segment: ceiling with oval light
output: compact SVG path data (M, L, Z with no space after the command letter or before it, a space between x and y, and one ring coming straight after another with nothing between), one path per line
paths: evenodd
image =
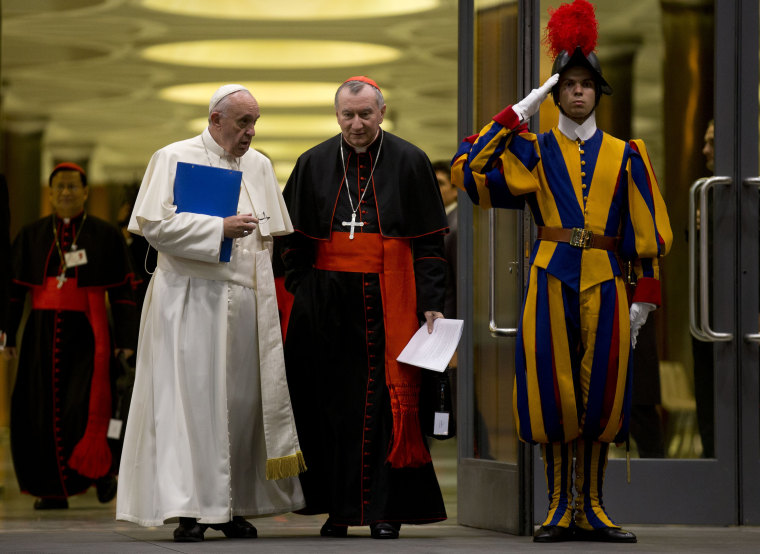
M334 103L334 96L339 84L334 82L265 81L246 81L239 83L250 91L263 108L312 107L328 106L332 107ZM165 88L159 91L159 97L164 100L197 105L207 105L215 90L226 83L222 82L205 82L176 85ZM389 95L384 93L386 100Z
M272 2L268 0L216 0L212 2L205 0L140 0L140 5L147 9L189 16L225 19L278 20L335 20L407 15L437 8L440 0L324 0L319 2L312 0L289 0L285 2Z
M221 68L290 69L351 66L388 63L396 60L403 54L398 49L382 45L358 42L319 40L247 39L231 39L229 40L207 40L158 44L146 48L141 51L141 57L151 61L178 65Z

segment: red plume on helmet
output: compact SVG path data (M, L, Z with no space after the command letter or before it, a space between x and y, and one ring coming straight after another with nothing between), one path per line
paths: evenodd
M549 9L550 18L546 27L543 41L550 55L554 60L551 74L560 73L571 67L580 66L588 68L592 73L597 86L596 93L597 104L601 94L612 94L612 88L603 77L599 61L594 51L596 47L598 36L598 23L596 19L594 6L586 0L575 0L571 3L564 3L555 9ZM551 91L556 105L559 101L559 88L557 84Z
M556 9L548 9L550 17L547 25L543 41L549 51L551 58L554 58L564 50L571 54L576 48L580 47L585 57L595 50L598 37L598 23L595 16L595 7L589 2L585 0L575 0L572 4L562 4Z

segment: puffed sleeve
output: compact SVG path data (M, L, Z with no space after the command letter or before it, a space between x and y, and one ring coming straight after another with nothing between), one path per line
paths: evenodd
M528 133L526 125L520 125L519 119L510 105L497 115L477 134L464 139L452 161L451 180L454 185L467 192L473 203L485 209L493 207L506 208L522 208L524 204L523 195L537 191L540 184L534 171L540 159L537 151L535 135Z
M663 199L644 142L639 140L630 141L631 152L627 168L628 176L628 213L623 225L621 250L624 258L631 261L638 281L633 302L649 302L659 306L661 302L661 294L658 258L667 254L671 248L673 236L666 207Z

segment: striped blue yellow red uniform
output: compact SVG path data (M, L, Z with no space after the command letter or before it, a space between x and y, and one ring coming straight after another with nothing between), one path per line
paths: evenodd
M632 380L628 301L620 264L614 252L595 248L580 248L567 243L537 239L531 255L529 278L518 332L514 408L520 439L532 443L565 443L580 437L591 442L620 442L628 433ZM667 212L643 141L624 142L598 130L587 141L573 141L555 128L543 134L530 134L520 123L511 107L507 107L477 134L464 140L452 162L452 182L467 192L473 202L484 208L523 208L527 203L538 226L590 229L596 235L619 237L618 256L631 263L638 279L634 300L660 305L659 258L667 253L673 240Z

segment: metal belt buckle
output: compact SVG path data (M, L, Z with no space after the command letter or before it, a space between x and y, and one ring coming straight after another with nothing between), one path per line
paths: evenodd
M593 242L593 232L587 229L581 228L573 228L569 244L576 247L581 248L589 248Z

